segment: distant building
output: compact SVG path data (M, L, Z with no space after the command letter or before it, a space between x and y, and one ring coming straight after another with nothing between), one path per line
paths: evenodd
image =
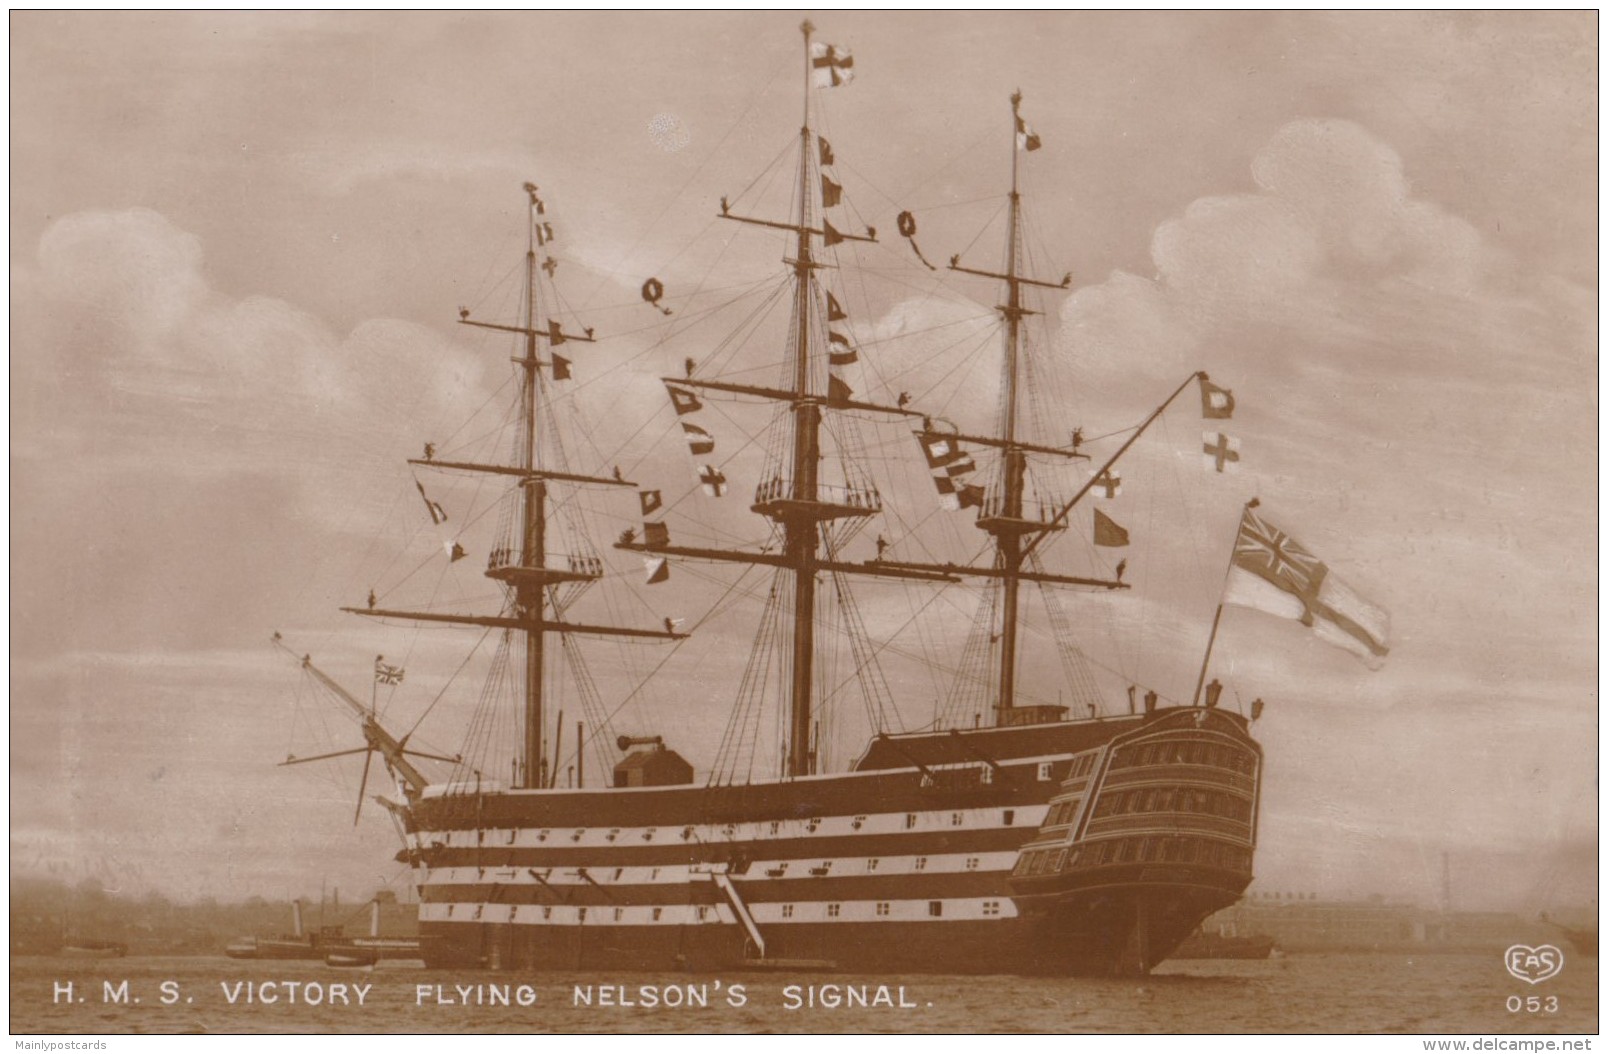
M1206 932L1246 936L1270 936L1284 951L1355 950L1430 950L1460 948L1505 947L1515 942L1543 937L1538 922L1528 922L1511 913L1440 912L1375 896L1359 901L1327 901L1309 893L1262 892L1248 895L1244 900L1208 918L1202 927Z

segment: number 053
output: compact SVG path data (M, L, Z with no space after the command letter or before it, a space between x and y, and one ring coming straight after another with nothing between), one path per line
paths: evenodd
M1506 999L1506 1009L1511 1013L1527 1012L1532 1013L1556 1013L1559 1006L1558 998L1554 995L1545 996L1533 995L1528 996L1512 995Z

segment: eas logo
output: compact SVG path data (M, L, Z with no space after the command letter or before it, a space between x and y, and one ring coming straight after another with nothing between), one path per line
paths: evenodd
M1505 966L1512 976L1533 985L1549 979L1560 973L1563 967L1563 954L1556 946L1547 945L1535 947L1519 944L1507 949L1504 955Z

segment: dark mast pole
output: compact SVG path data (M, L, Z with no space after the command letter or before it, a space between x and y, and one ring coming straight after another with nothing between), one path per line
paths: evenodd
M811 774L815 765L811 747L816 563L819 529L811 510L818 499L819 428L821 417L820 405L810 398L810 312L813 290L812 236L809 227L813 196L810 181L810 37L814 27L807 20L800 25L804 38L804 115L800 135L799 208L795 271L795 331L793 489L794 513L784 520L785 552L795 577L792 669L787 774L796 777Z
M1023 286L1067 290L1071 284L1070 272L1054 285L1022 274L1021 197L1019 189L1019 155L1023 149L1036 149L1037 143L1021 141L1025 133L1019 114L1022 96L1019 90L1010 96L1012 117L1012 180L1009 198L1009 224L1005 271L998 273L960 266L958 254L950 258L950 270L1005 282L1006 302L995 307L1006 321L1000 432L999 436L956 438L1002 449L1000 494L986 501L975 525L994 537L995 559L990 574L1003 582L1003 604L995 720L998 725L1047 720L1048 711L1064 712L1064 708L1039 706L1020 708L1015 704L1020 612L1020 585L1023 578L1041 581L1076 581L1063 576L1047 576L1022 571L1026 558L1045 533L1063 529L1064 513L1047 522L1039 509L1030 519L1025 508L1025 481L1028 451L1079 459L1087 457L1074 448L1052 448L1020 441L1017 436L1021 354L1021 323L1025 316L1038 313L1022 305ZM1121 583L1084 580L1083 584L1122 588ZM1037 536L1024 545L1025 535Z
M517 615L525 624L526 656L524 679L524 749L519 784L522 789L545 787L543 680L545 632L545 585L539 578L520 579L515 592ZM524 371L522 395L524 437L518 453L518 467L529 472L536 468L536 436L538 424L537 288L536 230L538 202L535 186L525 184L530 199L527 263L527 317L525 321L526 355L519 362ZM545 479L528 477L523 484L523 538L520 565L529 568L545 567Z
M815 769L813 698L814 686L816 575L825 572L911 580L950 581L947 570L844 562L821 554L821 523L875 515L882 510L877 492L845 487L846 494L822 496L819 476L821 455L820 436L823 408L920 418L921 411L854 399L849 392L820 391L814 380L810 318L819 305L812 238L820 235L826 248L844 241L876 242L875 228L855 233L833 229L823 215L820 228L812 227L817 190L812 183L812 157L818 145L810 127L811 85L817 61L835 76L838 60L829 53L818 60L811 55L813 26L802 22L805 56L805 98L799 140L798 205L792 223L734 214L729 201L722 197L720 217L732 221L796 233L795 256L785 260L795 274L792 327L783 351L795 357L784 365L782 385L776 388L690 377L664 377L667 385L758 397L789 404L792 418L791 465L778 469L792 476L760 485L750 510L776 523L782 530L781 552L675 546L662 540L649 544L623 539L615 548L646 553L767 565L792 574L793 595L791 663L784 766L787 777L809 776Z
M1021 318L1023 313L1018 272L1019 254L1020 196L1018 186L1019 146L1016 140L1021 92L1012 94L1012 184L1009 199L1009 224L1006 268L1007 302L999 309L1007 320L1004 368L1004 403L1001 438L1005 444L1003 462L1002 526L1018 524L1022 520L1026 462L1025 452L1015 445L1018 393L1018 366ZM1008 724L1015 704L1016 663L1018 648L1020 573L1023 561L1021 535L1016 529L1003 529L996 534L999 561L1004 572L1000 665L996 719L998 725Z

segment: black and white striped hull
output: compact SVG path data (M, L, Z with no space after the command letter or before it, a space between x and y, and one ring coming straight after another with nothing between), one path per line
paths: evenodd
M956 973L1117 973L1148 969L1211 912L1235 900L1249 878L1249 852L1242 870L1125 860L1067 875L1057 887L1025 889L1014 877L1024 845L1040 840L1051 800L1122 742L1168 735L1159 715L879 739L850 773L739 786L508 792L454 785L424 796L410 808L409 854L419 872L421 951L432 966L556 969L726 970L794 963L845 970ZM1213 723L1251 744L1240 721L1213 714Z

